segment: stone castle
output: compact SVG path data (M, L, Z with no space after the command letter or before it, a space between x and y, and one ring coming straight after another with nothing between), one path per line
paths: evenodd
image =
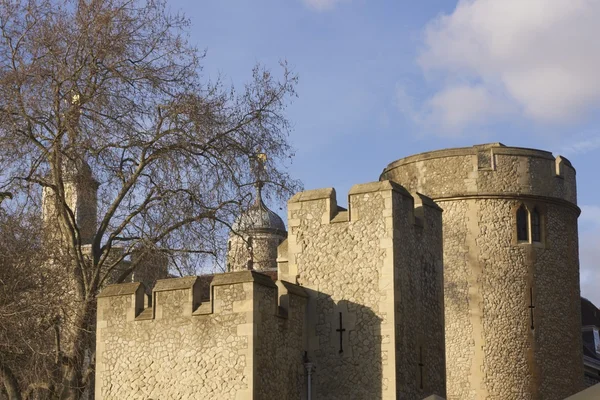
M236 222L228 244L228 273L206 276L159 280L148 297L143 283L111 284L98 297L96 367L96 399L422 399L428 397L454 399L562 399L583 389L577 218L581 210L577 207L575 171L569 161L545 151L511 147L498 143L424 153L389 163L377 182L355 185L348 194L348 210L337 205L335 189L310 190L296 194L288 202L287 225L263 204L259 189L256 201Z

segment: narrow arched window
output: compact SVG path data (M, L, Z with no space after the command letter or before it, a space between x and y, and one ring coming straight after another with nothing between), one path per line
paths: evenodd
M516 215L517 223L517 237L518 241L528 241L528 213L524 205L521 205L517 211Z
M540 214L536 206L533 210L531 217L532 240L532 241L537 242L541 242L541 219Z

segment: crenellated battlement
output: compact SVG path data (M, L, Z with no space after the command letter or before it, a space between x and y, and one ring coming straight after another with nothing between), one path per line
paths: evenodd
M381 179L390 179L403 184L410 190L426 193L435 200L469 196L501 196L505 197L526 196L536 196L570 203L576 206L576 172L569 160L561 156L554 157L550 152L528 148L508 147L500 143L492 143L469 147L440 150L423 153L400 159L389 164L382 172Z
M233 312L240 310L253 311L251 300L256 293L258 289L255 285L267 288L268 298L262 301L271 301L273 313L281 317L286 317L290 314L288 296L306 297L306 294L301 287L288 282L274 282L269 276L253 271L241 271L214 275L196 276L158 280L151 293L151 297L145 295L146 290L143 284L138 282L109 285L98 295L98 310L106 311L115 310L110 306L117 301L126 302L127 306L119 309L120 315L113 313L99 312L98 320L123 319L127 321L142 321L171 319L200 316L222 313ZM229 289L239 285L244 296L230 297L224 287Z
M301 287L287 282L275 282L268 276L251 270L206 276L159 280L152 291L151 297L146 296L144 285L138 282L107 286L98 297L97 330L97 361L96 398L255 398L272 389L256 378L257 371L265 370L274 362L280 365L302 364L303 327L307 294ZM285 388L301 378L302 368L275 380Z
M371 242L373 249L378 248L380 241L391 241L402 236L406 242L408 234L412 241L422 242L429 235L437 238L441 233L441 209L433 200L419 193L413 195L400 185L392 181L380 181L353 185L348 193L348 209L338 206L335 188L328 188L305 191L295 194L288 202L288 240L278 247L278 262L280 276L289 281L295 281L300 271L296 256L304 251L306 243L302 238L312 236L321 236L321 246L331 241L334 247L340 246L346 235L341 235L342 231L350 232L349 240L369 243L369 236L378 242ZM394 234L399 230L402 234Z
M320 221L322 225L342 223L350 223L359 221L362 217L360 210L364 202L374 201L378 194L382 195L381 199L389 199L380 206L391 210L394 206L391 201L392 193L404 198L402 210L406 219L422 226L417 220L425 216L424 208L429 208L440 211L442 210L433 200L419 193L413 195L400 185L390 180L360 184L352 186L348 194L348 210L337 205L336 192L334 188L328 188L312 190L297 193L288 202L289 228L297 226L301 223L299 216L309 219L315 219ZM314 209L318 208L322 209L322 213L316 216L313 212L305 213L300 212L310 208Z
M463 148L440 150L407 157L389 164L376 182L355 185L347 192L347 209L338 205L335 188L299 192L288 201L287 226L259 201L236 220L239 228L245 220L259 221L257 227L230 236L228 248L230 273L160 280L149 293L141 282L107 286L98 297L95 395L97 399L292 399L317 398L340 399L422 399L448 394L448 398L564 398L578 389L582 376L579 310L579 275L575 170L568 159L543 151L492 143Z
M373 393L382 393L382 398L416 398L419 389L411 385L396 387L395 381L411 382L408 376L395 376L402 371L408 371L419 362L414 359L419 340L439 341L443 337L442 274L442 209L429 198L419 193L412 194L394 181L383 181L353 185L348 193L348 210L338 206L335 189L331 188L306 191L297 194L288 201L288 239L278 247L279 277L300 284L309 294L307 317L307 355L321 369L338 371L335 375L319 377L318 384L331 390L319 393L324 397L333 392L340 398L370 398ZM430 370L429 390L443 392L443 372ZM444 357L439 347L423 349L421 357L432 360ZM360 385L340 386L340 382L351 382L354 376L364 377ZM382 366L379 371L369 367L368 359ZM390 384L381 389L382 376ZM337 368L342 358L346 368Z

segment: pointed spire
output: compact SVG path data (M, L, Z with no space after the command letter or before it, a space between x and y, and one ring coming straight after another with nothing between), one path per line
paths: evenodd
M256 191L255 201L254 204L260 206L258 205L264 204L262 198L262 188L264 185L264 183L262 181L258 180L255 185Z

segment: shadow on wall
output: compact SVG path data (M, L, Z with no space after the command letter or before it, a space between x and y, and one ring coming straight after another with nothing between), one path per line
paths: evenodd
M377 400L383 398L383 361L381 346L382 341L381 328L381 319L368 307L346 300L335 302L330 295L305 288L309 296L307 319L307 346L308 358L314 365L315 369L312 374L312 399L362 399Z

